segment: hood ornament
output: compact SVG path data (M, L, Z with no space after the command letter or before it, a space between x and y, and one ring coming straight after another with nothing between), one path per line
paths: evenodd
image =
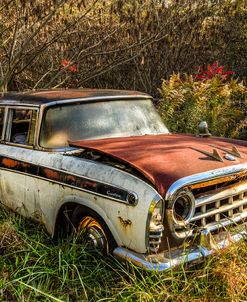
M226 159L230 161L236 161L236 158L232 155L228 153L223 157Z
M229 150L226 148L225 148L211 144L210 146L212 147L223 151L230 155L232 155L239 158L242 158L242 156L237 148L238 147L232 146L232 148L233 149Z
M207 122L205 121L201 121L198 128L199 130L199 136L202 137L209 137L213 135L209 132L209 131Z
M192 149L208 156L214 158L214 159L219 161L222 162L223 162L223 160L221 156L217 150L215 149L214 148L212 153L208 151L202 150L195 148L192 147Z

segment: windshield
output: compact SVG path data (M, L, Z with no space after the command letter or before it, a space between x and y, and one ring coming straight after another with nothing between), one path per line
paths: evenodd
M170 133L157 113L151 100L118 100L116 101L111 101L83 103L79 103L48 108L44 116L41 129L40 142L40 146L47 148L56 148L68 146L68 140L87 140L120 137L138 136L145 135Z

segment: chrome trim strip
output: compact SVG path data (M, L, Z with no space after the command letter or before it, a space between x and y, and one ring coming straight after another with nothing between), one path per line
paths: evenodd
M84 189L80 187L78 187L61 182L54 180L49 180L49 179L44 177L31 175L27 173L18 171L14 171L10 169L4 168L1 167L0 170L11 171L9 172L25 175L34 178L40 179L46 181L58 184L59 185L60 185L71 188L81 191L101 197L115 201L128 205L133 206L126 201L114 198L108 195L104 195L96 192L93 192L89 190Z
M123 95L105 96L85 97L64 99L52 100L50 102L44 103L36 103L38 104L30 103L26 103L19 101L21 100L1 99L0 102L0 106L26 106L40 108L38 107L44 106L46 107L51 105L52 106L56 103L63 104L69 102L76 102L80 101L84 102L85 101L104 100L108 100L121 99L119 98L126 99L137 99L135 98L144 99L152 99L152 96L151 96L147 94L134 94L132 95ZM33 91L29 92L32 93L32 92Z
M232 145L232 149L230 150L227 149L222 147L211 144L209 145L212 147L218 149L234 156L239 158L243 158L241 154L238 150L237 147L233 146Z
M73 103L78 102L82 102L99 101L107 101L116 100L135 99L151 99L153 98L149 95L141 95L138 94L134 95L123 95L105 96L89 97L85 97L70 99L64 99L52 101L48 103L43 104L39 105L43 108L49 107L57 105L61 105Z
M149 206L148 214L147 219L146 225L145 240L145 244L147 249L149 249L149 236L150 228L151 216L152 218L153 211L157 203L161 200L162 200L162 205L163 209L162 210L163 212L162 217L162 221L164 217L164 201L161 196L157 193L152 200ZM163 220L162 223L163 225Z
M8 108L6 106L2 106L0 107L4 109L4 111L3 126L1 136L1 142L4 140L5 136L6 127L7 123L7 116Z
M7 141L2 141L1 144L2 144L15 147L19 147L27 149L34 149L34 146L32 145L27 145L19 143L14 143Z
M62 182L58 180L50 179L46 177L21 171L12 169L5 167L0 166L0 170L4 170L9 171L13 173L16 173L21 174L51 182L52 182L66 186L95 195L112 200L123 203L130 206L136 206L138 202L139 198L138 198L138 194L135 192L127 190L119 186L112 185L112 184L101 181L96 180L92 178L85 177L85 176L74 173L64 170L60 170L55 168L36 164L31 162L28 162L28 164L36 166L39 168L48 169L58 173L67 174L70 176L74 176L80 179L83 179L90 182L93 182L99 185L109 186L109 188L113 188L118 189L125 192L128 197L130 193L131 194L135 195L138 199L135 204L131 204L126 200L118 198L115 198L107 194L103 194L93 191L91 191L81 187L72 185L65 182ZM7 156L0 156L0 158L4 158L19 162L26 163L25 161L14 158Z
M187 250L181 249L179 254L176 256L168 258L163 262L158 262L156 263L149 261L145 255L133 252L123 247L117 247L113 252L114 256L118 259L126 261L131 263L137 266L150 271L162 272L177 266L185 264L196 261L200 261L203 258L212 255L215 251L215 249L202 246L198 246ZM247 231L244 230L230 237L231 238L226 238L222 240L217 243L218 249L223 249L229 245L233 242L237 242L247 236Z
M213 152L211 152L204 150L199 149L192 147L190 148L192 149L203 154L213 158L214 159L218 161L223 162L223 160L221 156L216 149L213 149Z
M5 99L7 100L2 99L1 101L0 99L0 106L11 106L26 107L30 107L39 108L41 104L34 104L21 102L18 100L11 100Z
M221 177L228 176L245 171L247 171L247 163L243 163L245 164L240 164L232 166L217 169L208 171L206 172L195 174L185 177L182 178L174 182L169 188L165 196L165 200L170 200L177 191L183 187L210 180L213 180Z

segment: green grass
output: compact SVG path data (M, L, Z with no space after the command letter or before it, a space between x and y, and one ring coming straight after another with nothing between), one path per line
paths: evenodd
M0 208L0 301L115 301L246 301L247 293L247 242L243 241L224 250L205 260L200 266L188 269L182 268L161 274L145 272L132 266L127 266L110 257L106 258L94 252L89 252L83 245L79 244L72 238L57 242L49 237L44 228L9 211Z

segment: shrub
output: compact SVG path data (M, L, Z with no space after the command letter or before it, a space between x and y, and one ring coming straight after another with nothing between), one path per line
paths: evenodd
M1 0L0 11L0 91L7 91L65 87L118 88L139 90L147 92L157 97L157 90L162 76L166 78L173 72L185 72L190 73L195 65L205 64L209 56L213 61L223 57L225 64L236 71L246 83L247 42L246 35L247 30L246 23L247 13L245 0L225 0L221 1L197 0L151 0L134 1L130 0L103 1L95 0L91 1L81 0L39 0L25 1ZM61 68L61 59L67 67ZM77 73L72 72L74 66L78 69Z
M215 61L212 65L208 65L205 69L200 66L196 67L197 68L197 72L194 76L195 79L204 81L208 79L212 79L212 78L217 76L222 78L222 80L227 80L228 76L236 73L233 71L224 71L224 66L220 66L218 61Z
M171 131L175 132L192 133L197 133L198 125L200 121L204 120L208 122L211 131L213 135L220 136L247 138L246 132L247 126L246 110L247 100L247 89L242 83L235 79L230 79L226 82L226 77L216 73L214 76L199 80L198 76L174 74L167 80L163 80L161 88L159 91L162 97L158 107L161 114Z

